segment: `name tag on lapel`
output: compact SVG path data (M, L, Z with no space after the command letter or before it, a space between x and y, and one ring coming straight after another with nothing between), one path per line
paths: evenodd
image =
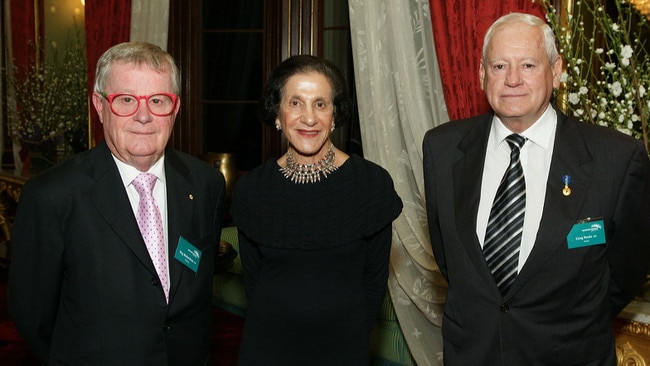
M202 252L181 236L179 239L176 251L174 258L190 269L194 272L197 272Z
M574 224L570 232L567 236L568 249L602 244L606 243L606 240L603 220L592 219L588 218L588 219L579 221L578 223Z

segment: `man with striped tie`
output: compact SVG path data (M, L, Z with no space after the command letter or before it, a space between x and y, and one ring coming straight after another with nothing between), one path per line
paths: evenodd
M615 365L616 359L612 320L638 292L645 277L650 253L650 162L642 142L612 130L570 119L551 104L553 89L559 87L562 65L551 28L540 18L522 13L512 13L497 20L486 33L479 73L481 84L493 112L482 116L446 123L427 132L423 143L426 204L431 244L439 269L448 281L448 291L442 326L445 365L502 365L506 366L555 365Z

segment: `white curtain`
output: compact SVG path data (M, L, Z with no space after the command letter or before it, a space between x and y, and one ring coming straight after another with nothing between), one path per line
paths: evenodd
M151 43L159 46L165 51L167 47L168 37L169 9L169 0L132 0L130 38L131 41L142 41Z
M428 0L349 0L350 21L355 74L364 156L386 168L394 180L396 189L404 204L403 212L394 224L389 289L398 319L412 355L419 366L442 364L442 340L440 328L447 284L438 271L430 246L425 210L421 144L425 131L448 120L434 46Z

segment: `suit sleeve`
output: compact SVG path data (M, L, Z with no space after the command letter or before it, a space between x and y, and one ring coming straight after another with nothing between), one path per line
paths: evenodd
M609 289L613 316L617 315L638 293L647 273L650 256L650 164L647 154L640 141L629 162L625 178L621 187L613 219L613 231L608 246L608 258L610 273L610 285Z
M19 331L28 344L33 353L44 363L48 361L52 334L58 309L63 269L63 234L54 205L45 194L29 181L23 189L12 229L12 246L11 263L8 290L8 304L9 312Z
M447 272L443 245L436 199L436 192L434 158L434 153L432 147L432 138L428 133L423 140L423 165L425 192L426 208L430 240L436 262L442 275L447 279Z

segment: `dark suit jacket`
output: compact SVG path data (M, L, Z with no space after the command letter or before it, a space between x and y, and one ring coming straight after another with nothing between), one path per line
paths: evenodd
M558 111L558 124L541 222L533 250L508 293L502 297L486 264L476 233L476 222L484 160L492 114L447 123L428 132L423 143L426 203L431 241L437 264L448 281L448 291L443 320L444 356L446 365L615 365L614 339L611 321L638 292L649 264L650 234L650 162L641 142L612 130L571 120ZM572 249L568 249L567 235L577 221L592 217L603 217L607 244ZM564 174L572 177L570 197L562 194Z
M221 226L221 207L225 188L223 176L215 169L193 157L168 149L165 156L165 165L167 185L170 283L170 298L167 304L115 163L105 143L101 143L98 147L74 157L55 168L31 179L24 186L13 228L12 253L9 283L9 311L20 332L36 355L45 363L52 365L202 365L210 359L211 327L211 295L214 263ZM181 235L202 252L197 274L173 258Z

